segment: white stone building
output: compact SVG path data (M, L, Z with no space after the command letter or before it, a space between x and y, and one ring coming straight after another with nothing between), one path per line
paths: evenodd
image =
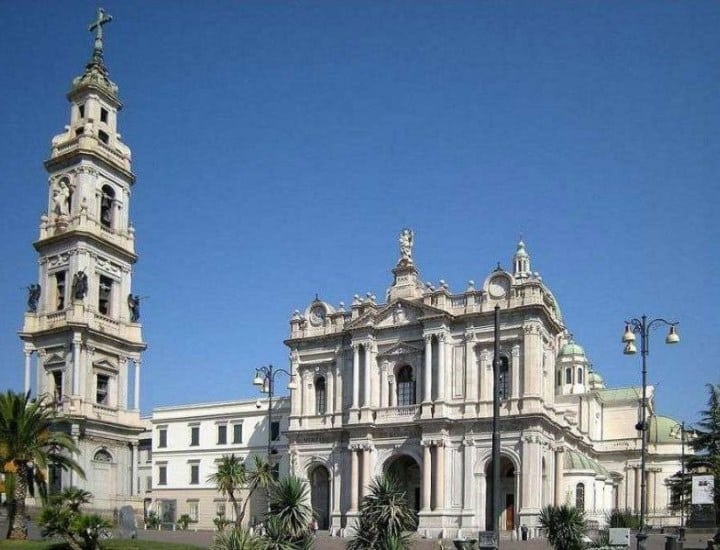
M501 431L501 530L514 531L524 524L534 533L542 506L567 503L584 508L589 518L603 525L606 512L614 508L639 509L640 437L635 428L641 410L638 388L606 389L600 375L592 370L583 349L572 341L555 297L537 273L531 271L529 255L520 241L508 272L497 266L477 288L471 280L464 292L452 293L444 282L436 286L422 284L412 254L413 232L404 229L400 239L400 256L384 303L378 303L373 295L362 298L356 295L348 311L316 299L302 312L296 311L290 322L291 370L300 384L291 393L289 444L295 473L311 480L313 505L323 527L339 532L352 525L369 479L385 471L400 477L419 516L419 533L432 537L462 535L484 530L488 524L491 475L492 367L495 305L500 307ZM652 420L648 464L648 524L677 523L667 510L669 495L665 479L679 470L680 442L669 438L668 420Z
M65 419L62 428L72 435L81 452L78 458L87 478L50 468L51 491L74 484L94 493L93 507L109 512L126 503L138 501L135 487L138 437L144 428L139 415L140 375L141 356L146 347L139 321L139 300L132 292L132 269L137 260L134 231L129 218L131 190L135 180L131 165L131 152L118 133L118 115L122 107L116 85L110 80L103 59L102 26L106 21L101 11L92 57L83 74L74 79L68 96L71 117L64 131L53 138L50 157L44 164L49 174L47 210L41 217L38 240L34 243L39 262L38 282L29 286L28 307L20 334L25 352L25 389L47 396Z
M220 515L229 520L234 520L233 508L227 497L219 494L213 483L208 481L208 477L217 471L217 463L225 455L235 454L243 459L251 470L253 462L252 457L257 455L266 460L269 434L272 448L272 463L279 476L287 476L288 466L287 441L284 434L288 426L289 402L287 398L273 400L272 423L268 426L268 400L198 404L155 408L152 417L152 500L148 509L156 512L164 524L174 524L181 515L188 514L192 521L191 528L214 529L213 520ZM246 525L261 520L266 510L265 492L258 490L249 505L245 518ZM244 490L240 497L244 500L247 494Z

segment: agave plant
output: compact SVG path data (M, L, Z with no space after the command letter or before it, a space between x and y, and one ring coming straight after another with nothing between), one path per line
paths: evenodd
M565 505L560 506L548 506L542 509L539 519L540 525L545 531L548 542L552 545L555 550L582 550L584 546L582 540L586 526L584 513L576 508Z
M277 528L283 533L285 539L295 542L303 540L310 532L310 525L313 518L312 508L310 504L308 485L306 481L294 476L288 476L270 486L269 509L269 523L276 522Z
M215 537L210 550L265 550L265 546L259 537L252 535L247 529L241 528L233 528L219 533Z

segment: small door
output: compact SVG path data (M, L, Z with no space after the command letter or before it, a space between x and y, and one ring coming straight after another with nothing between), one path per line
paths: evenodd
M506 496L505 513L506 522L505 530L511 531L515 529L514 522L514 494L507 494Z

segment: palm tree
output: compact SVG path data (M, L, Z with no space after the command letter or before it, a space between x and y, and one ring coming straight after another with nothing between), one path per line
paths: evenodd
M241 525L241 520L239 503L237 494L245 484L247 479L247 474L244 463L240 457L237 457L234 453L230 455L224 455L218 464L217 472L207 477L208 482L214 483L218 491L222 495L227 495L233 507L235 515L235 524L238 529Z
M255 455L253 460L254 464L254 468L246 473L246 486L248 490L247 496L240 513L240 522L245 516L247 507L250 501L252 496L258 488L266 489L273 484L274 479L270 463L259 456Z
M348 550L386 550L407 549L411 547L410 537L407 532L417 529L417 517L410 505L406 493L392 476L382 475L373 479L369 485L368 492L361 503L359 516L354 538L348 544Z
M583 544L582 539L586 526L585 519L583 511L577 509L566 505L560 506L547 506L542 509L539 519L541 527L545 530L548 542L552 545L555 550L583 550Z
M308 485L306 481L295 476L289 476L271 485L269 501L269 516L277 523L277 527L292 541L300 541L310 534L310 525L313 519L313 512L310 502Z
M36 483L44 500L47 495L47 487L45 472L50 464L66 470L71 469L84 477L84 473L72 456L79 452L73 440L68 434L56 430L59 419L44 397L30 402L30 393L25 394L8 391L0 394L0 452L3 463L3 471L13 477L14 486L13 497L13 510L8 538L13 539L27 539L27 528L25 524L25 500L28 492Z

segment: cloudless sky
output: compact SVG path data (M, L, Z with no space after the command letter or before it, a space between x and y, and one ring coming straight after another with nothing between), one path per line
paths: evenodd
M142 317L147 348L142 369L142 410L146 415L154 406L256 397L251 381L256 365L287 365L290 314L306 307L316 293L334 305L368 291L384 298L398 254L397 235L403 226L416 232L414 256L424 281L446 280L457 293L473 278L479 286L499 260L506 269L521 233L537 270L558 298L567 325L610 387L640 384L640 357L624 357L620 340L625 319L646 314L680 321L681 345L664 346L665 329L651 336L649 381L658 386L658 409L678 419L694 420L707 399L706 383L720 383L718 210L720 165L720 3L716 1L261 1L253 2L112 0L102 4L115 20L105 28L105 59L125 106L118 121L121 134L132 150L136 180L131 207L140 258L134 274L134 292L143 296ZM0 1L0 109L1 191L0 387L22 389L23 359L19 338L29 283L37 281L37 256L32 246L47 199L47 177L42 163L49 155L50 140L70 121L66 92L91 55L92 37L87 28L98 6L93 2Z

